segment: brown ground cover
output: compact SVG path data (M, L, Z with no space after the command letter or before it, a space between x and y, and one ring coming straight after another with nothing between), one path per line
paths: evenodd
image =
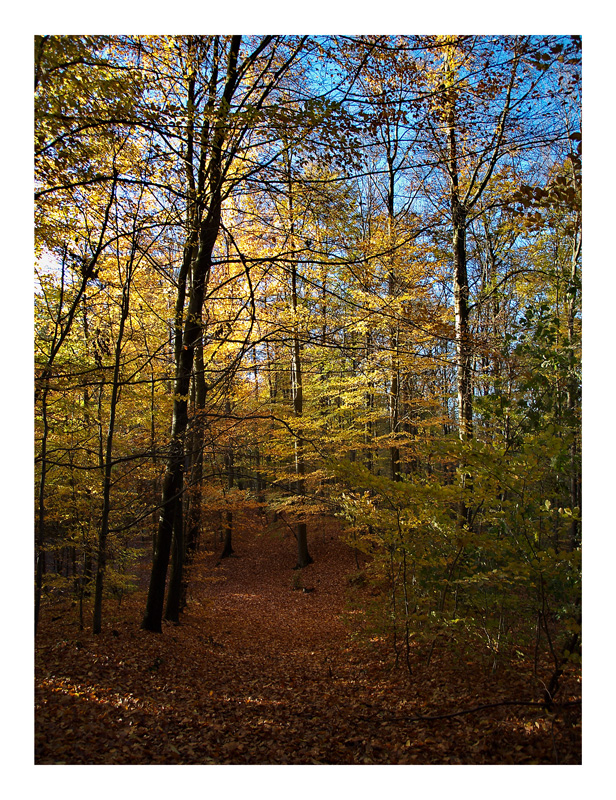
M581 761L580 686L577 676L566 677L559 698L563 704L550 713L539 707L492 704L537 699L526 670L501 667L495 672L437 652L427 668L425 656L411 652L412 676L403 667L392 669L389 646L383 641L360 642L344 621L349 575L357 570L354 552L339 540L335 520L311 528L310 549L315 562L303 571L300 579L309 592L293 589L294 542L287 527L266 527L253 518L235 533L236 556L218 563L217 553L203 554L196 565L189 604L179 626L165 624L163 635L147 633L139 629L146 596L141 592L105 605L103 632L97 636L79 628L76 610L61 604L45 609L36 643L35 760L37 764L577 764Z

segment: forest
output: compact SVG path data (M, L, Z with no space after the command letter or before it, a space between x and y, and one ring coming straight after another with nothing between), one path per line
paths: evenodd
M581 764L581 37L573 35L263 35L37 35L34 40L35 264L34 311L34 480L35 764Z

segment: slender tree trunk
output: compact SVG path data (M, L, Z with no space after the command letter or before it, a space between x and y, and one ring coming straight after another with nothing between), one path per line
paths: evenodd
M571 261L571 286L567 311L567 336L569 352L569 376L567 388L567 403L569 419L568 423L573 432L570 448L570 503L572 509L576 508L581 510L581 476L579 467L578 438L577 427L579 385L574 371L575 365L575 321L577 297L577 264L581 249L581 233L575 245ZM579 546L580 540L579 521L574 517L571 523L569 538L569 548L573 549Z
M225 522L223 528L224 540L223 549L220 558L230 557L234 552L232 545L233 513L228 507L224 515ZM234 459L233 448L230 443L225 454L225 462L227 477L227 488L232 489L234 485ZM225 412L230 415L231 411L231 406L230 399L228 397L225 403Z
M295 449L295 471L296 475L295 490L298 494L303 495L305 490L304 476L305 471L304 441L302 436L301 419L303 412L303 384L300 341L299 334L297 276L297 264L293 253L291 267L291 308L293 316L293 327L291 381L293 407L297 428L294 445ZM296 569L302 569L314 561L309 554L307 543L307 527L305 522L300 522L296 524L297 558ZM290 159L287 163L288 175L288 195L291 238L291 248L294 252L294 226L293 193Z
M399 324L390 326L390 334L389 345L391 353L390 360L390 378L389 411L390 434L392 441L390 448L390 461L391 477L393 481L400 481L400 450L396 440L399 429L400 393L399 360ZM391 252L389 259L388 294L394 303L398 285L398 279L393 252L395 217L394 209L395 197L395 179L394 156L388 128L387 134L388 189L387 196L387 221L389 245Z
M399 330L397 326L392 328L390 337L391 359L391 384L389 400L389 411L390 433L395 442L390 447L390 458L391 476L393 481L399 481L401 476L400 473L400 449L395 439L399 431L400 411L400 389L398 344Z
M374 428L372 416L374 405L374 385L370 380L368 386L368 390L365 394L365 404L367 416L364 429L364 441L366 445L365 454L365 464L369 472L373 472L374 464L373 465L374 455L372 446L374 435ZM365 343L367 368L370 372L370 358L372 350L372 338L370 332L367 330Z
M110 414L107 433L103 469L103 504L101 524L99 532L93 618L93 634L101 633L102 617L102 605L105 573L107 558L107 541L109 529L110 504L111 500L111 483L113 444L115 429L115 423L120 386L120 369L122 357L122 349L125 324L129 314L130 290L135 252L134 249L127 267L127 273L122 295L122 303L120 320L114 355L114 367L110 407Z
M454 268L454 298L456 346L457 388L458 399L459 433L461 440L470 440L473 435L473 409L471 355L469 332L468 296L469 291L466 262L466 245L465 241L466 219L466 212L459 204L455 195L452 200Z
M93 577L93 549L88 534L91 523L91 518L86 526L82 524L83 548L83 564L80 582L80 629L83 629L83 599L90 596L91 592L91 585ZM90 396L87 385L83 393L84 426L86 430L90 431L94 424L90 408ZM90 335L87 310L87 296L84 292L83 301L83 320L84 338L87 352L89 345Z
M42 586L45 569L45 503L46 477L48 468L47 457L47 446L49 431L49 424L47 414L47 400L49 388L47 377L42 393L41 412L43 423L43 433L41 447L41 474L39 483L36 546L35 606L35 634L38 629L42 592Z
M192 433L191 451L184 463L185 468L190 467L193 489L186 497L186 504L183 494L176 498L173 527L172 565L165 617L170 621L179 622L179 616L187 601L188 586L186 570L192 562L198 539L201 522L201 495L203 424L202 412L205 406L206 392L203 363L203 327L201 324L194 352L194 368L192 390L195 421ZM187 63L188 72L187 93L186 155L185 161L188 201L186 212L186 223L189 237L184 252L183 262L178 283L178 294L176 310L175 364L180 365L183 337L183 318L187 281L194 278L191 269L197 248L198 220L199 211L197 182L202 193L204 174L200 168L196 181L194 166L196 94L196 66L193 37L189 37ZM218 71L218 37L214 37L213 68L210 78L208 108L213 109ZM205 145L209 132L209 121L205 121L201 132L202 160L206 149ZM184 534L185 507L188 515L186 540ZM180 480L184 489L184 475Z
M46 530L46 511L45 504L46 482L48 469L47 448L49 433L49 423L47 413L48 394L50 389L49 384L54 359L61 346L63 339L67 334L77 310L82 295L85 291L87 282L85 277L76 301L74 300L68 315L68 319L62 326L62 309L64 303L67 249L65 248L62 264L60 291L57 314L54 325L54 332L47 363L40 377L40 383L35 389L35 402L41 395L41 416L43 423L43 432L40 457L41 467L38 496L37 523L35 563L35 635L38 629L42 592L43 576L45 572L46 555L45 550Z
M456 192L452 198L454 269L454 296L458 408L458 430L460 440L464 442L471 440L473 436L473 402L471 372L471 349L469 340L468 285L466 262L466 212L458 202ZM459 515L461 522L470 528L471 524L472 510L463 500L459 503ZM472 490L472 479L463 462L461 466L462 474L462 489Z
M301 359L299 334L296 321L294 327L292 378L293 404L296 421L299 426L303 411L303 392ZM301 428L299 428L295 437L295 470L297 478L295 489L300 495L304 495L305 487L304 477L305 469L304 441L302 435ZM297 547L297 561L296 568L304 568L314 561L308 552L307 537L307 527L305 522L299 522L296 527ZM296 268L294 263L292 270L292 297L294 314L296 313L297 305L296 280Z
M469 441L473 435L473 414L471 368L471 352L469 336L469 291L467 269L466 233L467 221L467 209L460 200L457 153L455 93L452 89L452 96L449 101L447 134L449 154L449 172L451 185L450 206L452 222L453 273L456 355L458 416L458 430L460 441ZM461 525L470 527L471 511L462 499L459 504L458 512ZM471 488L471 480L462 462L462 489Z
M472 194L474 177L465 194L461 193L459 175L456 132L457 126L456 93L457 73L452 50L448 52L446 109L448 161L447 167L451 186L450 194L453 237L454 291L459 431L460 439L464 441L473 438L473 409L472 356L469 329L469 289L467 271L467 256L466 239L467 219L469 211L480 199L492 175L502 146L506 123L511 103L511 94L517 72L519 58L518 43L516 39L511 67L511 74L503 107L495 130L489 159L487 159L483 178Z
M35 382L35 400L37 400L40 393L51 375L54 361L70 331L83 296L86 291L88 282L94 277L97 272L98 262L104 248L104 238L106 234L112 207L115 200L118 175L114 164L113 171L113 178L108 202L106 207L97 245L91 258L84 264L81 274L81 282L66 314L62 318L62 298L60 302L53 341L47 363ZM65 262L63 259L62 270L62 288L61 299L63 296L65 269ZM67 248L65 248L64 260L66 258Z
M469 312L468 308L469 290L467 270L466 237L467 211L459 199L459 189L455 124L455 108L452 100L449 118L448 136L449 146L449 167L451 182L451 206L452 224L453 272L456 354L458 411L459 436L462 441L472 438L473 432L472 422L473 416L471 369L471 352L469 336Z

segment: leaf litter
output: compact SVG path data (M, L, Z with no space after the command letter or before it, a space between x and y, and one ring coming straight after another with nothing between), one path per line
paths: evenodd
M271 530L255 519L246 521L233 533L236 557L219 560L213 551L202 554L195 564L188 603L179 626L164 622L162 636L139 630L146 595L139 591L118 604L107 600L103 630L97 637L79 628L76 610L67 605L45 610L37 636L35 666L35 764L581 764L581 720L579 675L570 674L562 685L559 705L551 713L538 706L506 705L535 701L528 679L528 665L504 666L494 673L479 664L463 662L442 652L427 662L415 648L411 654L413 673L392 666L391 644L383 640L363 641L345 621L349 576L357 571L354 551L339 539L337 522L325 519L311 530L310 550L315 562L301 572L301 583L313 592L297 591L298 579L292 570L295 543L289 532Z

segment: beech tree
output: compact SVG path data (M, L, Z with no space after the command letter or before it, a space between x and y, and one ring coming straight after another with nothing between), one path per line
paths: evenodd
M147 630L160 631L166 575L174 529L173 522L183 488L184 439L188 421L188 399L195 349L202 335L202 313L205 291L212 264L212 257L220 229L223 199L240 178L233 174L237 149L252 130L256 117L301 50L302 40L289 46L279 38L267 37L255 42L245 57L240 59L242 36L234 36L227 40L215 36L209 41L189 39L177 43L186 53L187 75L182 92L186 98L187 117L184 156L187 171L188 233L183 257L184 271L190 281L185 313L179 295L177 316L182 318L182 335L176 368L172 433L169 458L163 485L162 510L154 555L148 600L143 626ZM168 604L166 616L175 620L179 611L179 593L175 592L177 599ZM249 96L251 100L250 108L246 107ZM177 552L181 552L183 545L178 545ZM201 108L196 100L201 97ZM273 71L264 71L264 65ZM239 113L233 115L234 106Z

